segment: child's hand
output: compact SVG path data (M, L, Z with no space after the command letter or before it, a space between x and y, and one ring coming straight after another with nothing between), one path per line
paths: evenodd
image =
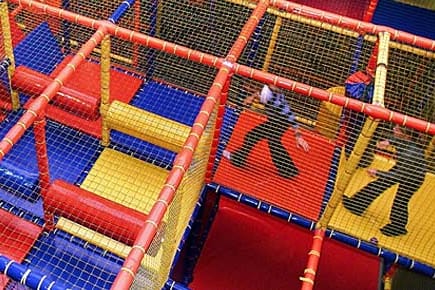
M384 141L379 141L376 146L379 150L380 149L384 150L388 148L389 145L390 147L390 143L389 140L382 140Z
M253 95L248 97L243 101L243 105L251 105L255 98L255 95Z
M296 144L297 148L301 148L302 149L306 152L308 152L310 150L310 146L309 145L302 136L297 136L296 139Z

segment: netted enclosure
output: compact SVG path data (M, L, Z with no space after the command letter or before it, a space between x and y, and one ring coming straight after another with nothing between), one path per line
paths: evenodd
M247 197L261 209L263 202L286 211L317 226L318 231L333 229L365 242L377 239L375 244L429 267L435 267L432 228L435 151L434 41L285 1L51 1L12 0L0 1L1 17L0 76L1 133L0 150L0 267L0 288L28 287L34 289L161 289L169 278L201 205L203 187L208 184L226 188ZM340 12L367 21L368 1L360 1L358 14L352 1L342 1Z

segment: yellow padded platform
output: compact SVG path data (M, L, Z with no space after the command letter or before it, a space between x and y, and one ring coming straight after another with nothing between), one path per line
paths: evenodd
M154 144L175 152L179 152L183 146L190 132L190 127L180 123L152 113L132 106L118 101L113 101L109 108L106 121L107 121L109 128L114 129Z
M427 173L424 184L413 196L409 204L409 222L407 227L408 231L407 235L396 237L389 237L382 235L379 229L389 223L389 216L392 204L398 185L395 185L387 190L375 200L361 217L351 213L343 207L341 203L337 208L329 225L330 227L360 238L364 240L369 240L375 237L378 241L378 245L425 263L435 266L435 229L435 174ZM351 182L346 191L346 195L351 196L368 183L373 180L367 173L366 168L359 168L352 178ZM370 167L382 170L387 170L393 166L394 162L382 156L376 155ZM340 162L339 171L344 170L344 158L343 154Z
M111 149L106 148L99 157L80 187L103 197L144 213L148 214L153 205L158 198L158 195L164 184L168 174L167 170Z

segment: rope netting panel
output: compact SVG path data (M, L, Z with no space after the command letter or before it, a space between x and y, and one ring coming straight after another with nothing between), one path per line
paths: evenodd
M107 289L111 287L142 289L161 289L167 279L204 184L210 180L247 195L365 240L376 238L380 245L433 266L431 225L434 154L433 51L413 45L410 41L381 43L377 30L319 21L315 9L308 13L301 7L284 10L282 1L272 2L277 8L267 7L268 2L238 1L14 1L2 2L1 101L5 103L4 117L0 125L0 210L1 238L0 257L18 261L26 271L16 271L7 266L1 271L18 282L0 276L0 288L13 289L20 283L33 288L47 289L52 280L61 289ZM372 187L361 198L353 196L366 185ZM29 273L46 277L34 283L28 279ZM395 197L396 201L390 214L384 205ZM394 225L380 234L377 230L389 221ZM426 242L412 249L420 238ZM400 119L407 127L395 127Z

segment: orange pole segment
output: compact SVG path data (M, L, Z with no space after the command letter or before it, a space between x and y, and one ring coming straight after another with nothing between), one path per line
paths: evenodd
M246 22L239 35L229 52L226 58L229 61L234 62L238 61L239 58L247 44L251 36L254 32L260 21L266 12L269 5L269 0L260 0L259 3L253 11L250 17Z
M206 99L201 107L200 111L207 111L209 114L199 114L196 118L194 124L201 124L192 126L191 133L186 141L184 146L174 161L174 165L167 178L165 184L160 192L158 199L164 201L155 203L148 216L144 227L139 233L132 248L114 282L111 289L129 289L132 282L146 251L150 245L167 210L167 204L171 204L177 189L184 176L185 171L177 167L188 168L192 161L193 153L197 146L200 138L207 124L221 93L222 88L226 81L230 72L226 69L220 69L216 77L214 82L209 91Z
M45 223L44 227L49 231L53 230L55 228L54 223L54 213L47 211L46 204L46 200L48 191L50 184L50 179L48 157L47 151L46 136L46 132L45 128L46 124L46 120L44 116L40 116L34 121L34 125L33 127L34 131L35 145L39 174L39 178L41 190L41 196L43 201L44 219Z
M25 132L34 122L37 117L44 113L46 106L57 93L63 85L71 76L79 65L88 57L93 50L102 40L105 35L105 28L103 26L85 43L69 63L45 89L40 96L33 100L28 109L19 120L8 132L0 143L0 160L11 150L14 144L18 142Z
M316 274L320 259L321 250L322 250L323 241L325 234L325 230L321 229L316 229L314 232L312 247L310 251L306 269L304 271L304 277L301 277L302 285L301 290L309 290L313 289Z

